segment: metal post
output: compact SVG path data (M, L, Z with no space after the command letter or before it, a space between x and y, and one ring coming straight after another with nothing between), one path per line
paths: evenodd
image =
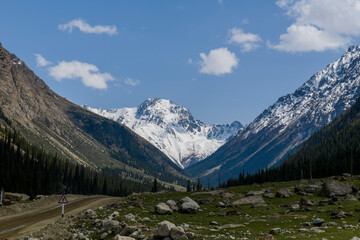
M2 187L0 194L0 206L2 206L4 195L4 190Z
M62 204L62 219L64 216L64 204Z

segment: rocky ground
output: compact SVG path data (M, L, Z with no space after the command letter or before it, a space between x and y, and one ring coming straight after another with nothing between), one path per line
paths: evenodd
M25 239L112 239L116 240L127 239L158 239L175 240L198 239L255 239L259 240L274 239L349 239L353 240L360 239L359 221L360 215L360 194L357 190L360 186L360 177L346 174L342 176L310 181L306 180L237 187L204 192L179 193L155 193L133 194L127 198L123 198L107 206L96 209L90 209L75 216L69 216L25 238Z

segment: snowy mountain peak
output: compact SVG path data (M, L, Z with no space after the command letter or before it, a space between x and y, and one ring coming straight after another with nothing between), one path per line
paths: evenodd
M243 127L241 123L235 120L232 124L216 125L210 125L194 119L192 115L188 109L182 106L178 105L167 99L155 98L149 98L137 107L129 108L112 109L108 110L92 108L85 105L84 108L98 114L121 123L132 129L138 134L146 139L162 151L180 167L185 168L195 163L204 159L214 152Z

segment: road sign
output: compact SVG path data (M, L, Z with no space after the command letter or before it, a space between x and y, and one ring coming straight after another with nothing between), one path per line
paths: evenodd
M66 198L64 193L59 200L58 203L62 204L62 217L64 217L64 205L68 203L67 199Z
M65 204L69 202L67 200L64 193L59 200L58 203Z
M0 206L1 206L3 201L4 195L4 190L2 187L0 194Z

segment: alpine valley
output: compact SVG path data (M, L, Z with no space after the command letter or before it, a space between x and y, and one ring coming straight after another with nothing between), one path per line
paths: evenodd
M187 173L193 177L201 177L204 182L210 181L213 185L217 183L219 174L222 182L229 178L237 178L240 173L253 173L261 169L277 165L313 134L329 123L355 103L360 94L360 46L353 46L339 59L312 77L293 93L279 98L277 102L264 111L253 121L210 156L201 162L186 169Z
M242 129L242 124L236 120L232 124L220 125L209 125L194 119L190 111L186 108L176 104L169 100L157 98L147 100L137 107L131 108L112 109L108 110L92 108L88 106L83 106L88 110L118 122L125 125L147 140L163 152L181 168L185 168L204 159L213 153L229 139Z

